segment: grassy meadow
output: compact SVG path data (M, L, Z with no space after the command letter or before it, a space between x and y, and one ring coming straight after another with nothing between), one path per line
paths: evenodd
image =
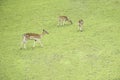
M120 80L120 0L0 0L0 80ZM42 49L38 43L34 49L32 49L33 41L27 41L27 49L19 49L23 34L28 32L37 33L41 33L43 29L47 30L49 33L49 35L45 35L41 40L44 46ZM58 16L65 15L69 17L73 21L72 25L67 24L63 26L57 26L58 20ZM84 20L84 31L82 32L78 31L78 22L79 18Z

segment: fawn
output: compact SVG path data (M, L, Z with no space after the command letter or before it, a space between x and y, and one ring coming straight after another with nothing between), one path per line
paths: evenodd
M83 30L83 25L84 21L82 19L78 21L79 30L82 32Z
M70 22L68 23L72 24L72 21L66 16L59 16L58 21L58 25L65 25L65 22Z

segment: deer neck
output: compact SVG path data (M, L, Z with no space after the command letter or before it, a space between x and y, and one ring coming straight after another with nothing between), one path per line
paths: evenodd
M40 33L40 35L42 38L45 34L43 31L41 35Z

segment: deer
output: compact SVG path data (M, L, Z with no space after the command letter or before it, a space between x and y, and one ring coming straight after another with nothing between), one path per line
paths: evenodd
M78 26L80 27L78 27L81 32L83 31L83 25L84 21L82 19L78 21Z
M65 25L65 22L70 22L68 23L72 24L72 21L66 16L59 16L58 21L58 25Z
M45 30L43 28L43 30L41 34L33 33L27 33L23 34L23 36L20 49L22 49L23 46L25 50L26 48L26 44L28 40L34 40L33 47L34 49L36 42L40 43L41 47L43 47L43 44L42 44L40 39L46 34L50 34Z

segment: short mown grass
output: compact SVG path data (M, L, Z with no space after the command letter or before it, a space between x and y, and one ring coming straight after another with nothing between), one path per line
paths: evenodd
M3 1L5 0L0 0L0 57L0 80L120 80L120 22L119 24L120 18L120 0L101 0L100 1L96 0L9 0ZM22 35L27 32L41 33L43 29L47 30L50 34L44 36L41 40L44 45L42 49L38 43L34 49L32 47L33 41L28 41L27 45L27 49L20 50L20 44L22 39ZM57 26L57 21L59 15L65 15L69 17L73 22L72 26L68 24L64 26ZM79 19L84 19L84 31L82 32L78 31L78 25L77 23Z

